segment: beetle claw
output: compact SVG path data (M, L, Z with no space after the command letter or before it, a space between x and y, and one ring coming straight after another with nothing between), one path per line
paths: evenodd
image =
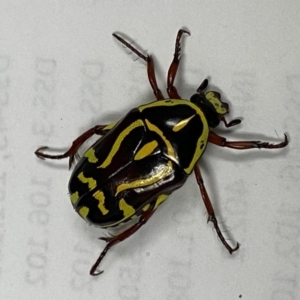
M38 148L35 152L35 155L39 158L44 160L45 159L43 155L44 155L43 150L45 150L49 148L50 147L45 146L43 147Z
M239 249L239 245L240 246L238 242L236 246L236 247L230 250L229 251L230 255L231 254Z
M98 276L104 272L103 270L101 271L95 271L91 270L90 273L91 276Z

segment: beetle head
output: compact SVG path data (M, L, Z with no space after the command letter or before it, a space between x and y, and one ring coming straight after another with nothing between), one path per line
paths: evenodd
M223 116L229 113L229 107L228 103L222 102L220 93L214 91L210 91L206 93L204 91L208 84L208 80L206 78L199 87L196 94L191 97L190 101L198 106L202 110L205 115L208 122L209 127L214 128L219 125L220 121L224 122L225 126L229 127L237 125L242 121L239 119L231 120L228 124Z

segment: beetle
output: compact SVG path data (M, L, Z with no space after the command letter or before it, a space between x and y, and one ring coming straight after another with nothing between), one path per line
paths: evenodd
M235 119L228 123L224 116L229 113L229 105L221 100L221 94L215 91L204 92L208 85L208 79L204 80L191 98L187 100L181 98L174 84L181 57L181 38L183 34L191 34L186 30L180 29L177 33L174 56L168 71L167 80L167 92L169 99L165 98L158 87L155 75L154 61L150 55L144 55L121 37L114 33L113 37L139 57L146 62L149 81L156 100L132 109L120 121L107 125L98 125L88 130L74 140L72 146L64 153L60 155L53 155L45 153L46 147L41 147L34 152L40 159L58 159L69 158L69 168L73 165L78 150L86 140L95 135L101 136L83 155L76 165L71 176L68 187L72 204L77 213L90 224L105 228L116 226L135 217L139 217L133 225L116 236L101 237L107 244L90 270L90 275L99 275L104 271L98 271L98 266L110 248L116 244L128 238L143 226L155 212L158 206L167 199L169 195L184 184L189 175L194 172L208 215L208 221L212 222L219 238L230 254L239 249L239 243L234 247L230 246L221 232L213 207L204 184L200 169L197 163L206 149L208 142L220 146L239 150L250 149L275 149L282 148L288 145L288 139L285 133L283 141L276 144L258 141L228 141L223 137L217 134L214 130L222 121L227 128L241 124L241 119Z

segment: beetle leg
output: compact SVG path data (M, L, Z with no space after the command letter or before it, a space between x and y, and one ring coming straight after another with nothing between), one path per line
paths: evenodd
M176 75L179 65L181 57L180 58L181 51L181 47L180 40L183 33L191 34L188 31L180 29L178 32L175 44L175 48L174 57L168 71L167 82L167 92L170 98L175 99L181 99L174 84L175 79Z
M234 149L241 150L255 148L261 149L262 148L269 149L273 149L282 148L288 145L288 139L286 134L284 134L284 141L280 143L274 144L266 142L258 141L227 141L224 137L217 135L214 131L210 131L208 139L208 141L214 144L222 147L226 147Z
M201 174L200 169L197 165L195 165L194 170L195 176L200 189L201 195L208 213L208 223L210 220L213 224L219 238L223 244L229 252L231 254L239 248L239 244L237 243L236 247L232 248L227 242L222 233L218 225L218 222L215 216L215 213L204 184L204 182Z
M164 100L165 98L162 94L160 90L157 85L155 74L155 70L153 58L152 57L148 55L147 58L147 66L148 78L151 86L153 90L155 96L157 100Z
M136 232L139 229L149 220L156 210L154 209L155 201L149 208L148 210L142 213L140 217L138 222L123 232L116 236L108 237L103 237L99 238L107 242L106 246L95 263L92 267L90 271L90 275L95 276L99 275L105 271L96 271L97 268L108 251L111 247L126 239Z
M128 48L134 53L141 58L147 63L147 68L148 78L154 94L157 100L163 100L165 99L160 90L158 87L156 80L154 63L153 58L149 55L146 56L144 55L121 37L114 33L113 36L120 42Z
M108 125L98 125L88 130L81 135L75 140L73 142L71 147L64 154L58 155L52 155L44 153L41 151L48 149L48 147L42 147L36 150L35 152L36 156L42 159L61 159L69 157L69 168L71 168L71 166L74 161L74 159L78 150L86 140L93 136L95 134L100 135L104 135L103 128L104 128Z

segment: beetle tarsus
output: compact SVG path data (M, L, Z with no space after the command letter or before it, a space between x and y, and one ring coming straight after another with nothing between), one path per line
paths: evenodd
M177 34L175 45L175 47L174 56L168 71L167 80L167 92L170 98L175 99L181 99L180 95L179 95L175 86L174 85L175 78L176 76L180 61L181 57L181 44L180 39L181 41L181 36L185 33L189 35L191 34L186 30L180 29Z
M157 100L163 100L165 99L160 90L158 87L155 74L155 70L153 58L149 55L145 56L138 50L118 35L114 33L113 35L118 41L124 45L139 57L146 61L147 65L147 70L149 82L150 84L154 94Z
M231 254L239 249L239 244L238 242L235 248L233 248L231 247L226 240L223 235L218 225L218 222L214 214L209 216L209 221L211 221L214 225L214 227L216 231L218 236L222 243L228 251Z

